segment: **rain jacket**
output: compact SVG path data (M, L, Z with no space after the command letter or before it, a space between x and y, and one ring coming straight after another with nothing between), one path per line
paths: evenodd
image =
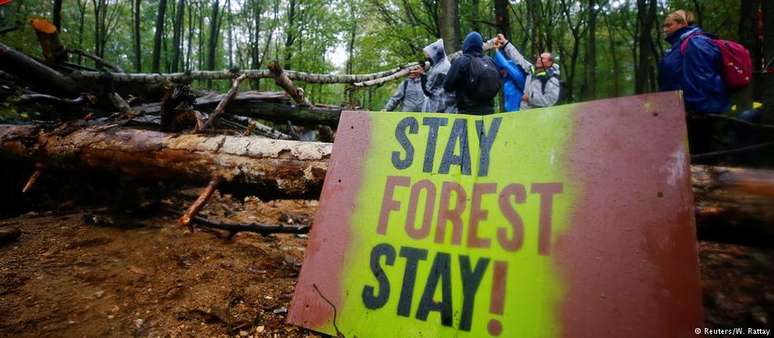
M666 51L665 55L659 63L659 84L660 90L683 90L686 111L694 113L721 113L729 110L729 97L720 71L722 63L722 57L718 48L703 32L699 27L689 26L680 29L665 38L672 45L671 49ZM681 42L690 36L683 56L680 50Z
M423 50L432 64L427 73L421 76L422 89L426 97L422 110L424 112L431 112L454 113L457 111L454 93L445 91L443 85L450 67L444 48L443 40L441 39L427 46Z
M512 60L507 60L503 54L499 51L495 51L495 62L499 69L507 71L503 81L503 92L505 103L505 111L508 112L519 111L522 100L523 93L526 77L526 72Z
M456 58L451 66L445 82L444 87L447 91L456 93L458 111L465 113L479 115L490 114L494 112L494 100L492 99L485 101L476 101L466 95L466 82L470 77L469 71L470 69L470 57L465 56L482 56L483 48L483 39L479 33L475 32L470 32L463 41L463 56Z
M522 103L522 108L526 109L553 106L559 99L561 85L559 78L560 73L558 64L554 63L550 68L537 72L533 64L526 60L520 52L509 42L505 45L504 50L505 54L524 70L528 72L525 82L525 87L524 91L528 96L528 100Z
M400 104L401 108L400 111L405 112L419 112L423 111L423 107L425 100L425 96L422 89L421 80L419 77L413 79L409 78L405 79L398 87L391 98L389 100L384 107L384 110L389 111L394 111Z

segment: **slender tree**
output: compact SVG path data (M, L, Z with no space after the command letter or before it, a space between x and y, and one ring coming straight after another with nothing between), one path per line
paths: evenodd
M218 45L219 27L220 22L219 9L219 0L215 0L212 6L212 10L210 18L210 35L209 40L208 47L207 70L214 70L216 65L216 53ZM207 87L211 89L211 80L207 80Z
M588 20L587 30L588 38L586 39L585 60L585 66L586 74L584 78L584 99L594 99L596 96L596 91L597 87L596 78L597 63L596 56L596 28L598 9L598 0L588 0L587 4L588 4L587 10Z
M152 58L152 72L156 73L160 72L160 58L162 43L162 39L164 28L164 17L166 10L167 4L166 0L160 0L158 10L156 23L155 27L155 31L153 51Z
M511 37L511 29L508 10L509 2L508 0L494 0L495 16L495 23L498 33L503 33L509 40Z
M61 24L62 18L61 14L62 6L62 0L54 0L52 12L52 16L53 24L57 27L57 31L61 31Z
M141 39L141 19L140 15L141 9L141 0L132 0L133 8L133 33L134 55L134 64L136 72L142 72L142 62Z
M293 53L291 48L296 38L296 26L295 26L297 6L298 5L297 0L288 0L287 21L287 29L285 42L284 49L284 65L285 69L292 69L291 61Z
M181 53L182 55L182 47L181 43L182 37L182 30L184 18L185 4L185 0L178 0L173 26L173 56L171 66L171 72L177 72L179 68Z
M458 0L439 0L438 13L438 26L440 31L441 37L444 41L444 46L447 51L455 51L460 50L461 43L459 21L459 5Z
M644 93L655 86L654 68L655 60L653 50L653 44L652 31L656 18L657 0L637 0L637 23L638 41L637 45L638 51L638 61L635 73L635 93Z

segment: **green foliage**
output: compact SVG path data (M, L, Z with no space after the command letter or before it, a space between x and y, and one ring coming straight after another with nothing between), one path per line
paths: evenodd
M220 23L215 69L223 69L229 66L229 50L235 68L248 69L258 60L262 68L272 61L285 62L285 55L291 55L288 65L295 70L319 73L372 73L422 59L421 48L440 37L436 23L437 0L219 0L222 15L216 23L210 16L214 0L186 0L182 24L181 69L204 69L211 25ZM528 56L548 49L557 55L566 87L575 89L572 101L591 99L581 95L589 62L584 59L587 37L588 1L510 0L509 5L511 41ZM635 0L605 0L598 2L600 6L596 29L596 69L590 69L597 77L597 98L634 94L634 74L637 57L637 9ZM61 39L66 46L95 52L95 4L106 3L104 59L128 71L135 71L134 58L132 0L63 0ZM676 0L665 2L659 0L658 14L651 33L657 58L666 47L659 29L664 15L678 8L696 11L704 28L728 38L737 39L740 16L739 1L711 0L698 1ZM31 17L51 18L52 1L22 1L19 16L25 24L18 29L0 36L2 42L31 55L40 56L40 49L34 33L27 23ZM497 33L494 27L494 0L460 0L459 7L462 36L477 26L488 39ZM141 0L140 18L142 71L150 71L155 25L160 0ZM340 104L349 99L346 85L300 84L315 103ZM161 54L161 72L169 72L175 48L172 43L178 0L168 0L164 26L164 42ZM360 106L379 110L400 81L395 81L376 88L355 90L352 97ZM290 1L296 2L294 24L289 25ZM261 84L261 90L281 90L265 79ZM215 82L214 89L224 91L230 84L225 81ZM93 62L74 58L69 61L93 68ZM538 22L532 22L531 4L535 6ZM257 19L261 22L257 39L254 29ZM296 38L286 46L288 33ZM573 35L573 28L578 28L579 37Z

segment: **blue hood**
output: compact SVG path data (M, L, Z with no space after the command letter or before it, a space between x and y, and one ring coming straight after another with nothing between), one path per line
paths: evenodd
M470 32L465 38L463 42L463 54L479 53L483 53L483 39L481 35L477 32Z

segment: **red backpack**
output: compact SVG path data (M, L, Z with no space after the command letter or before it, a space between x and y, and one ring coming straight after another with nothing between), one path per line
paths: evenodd
M721 71L724 82L728 89L732 90L744 88L750 84L752 80L752 63L749 51L742 45L734 41L720 39L704 34L719 48L723 63ZM690 35L681 42L680 51L683 56L690 40L694 36L701 33L695 33Z

